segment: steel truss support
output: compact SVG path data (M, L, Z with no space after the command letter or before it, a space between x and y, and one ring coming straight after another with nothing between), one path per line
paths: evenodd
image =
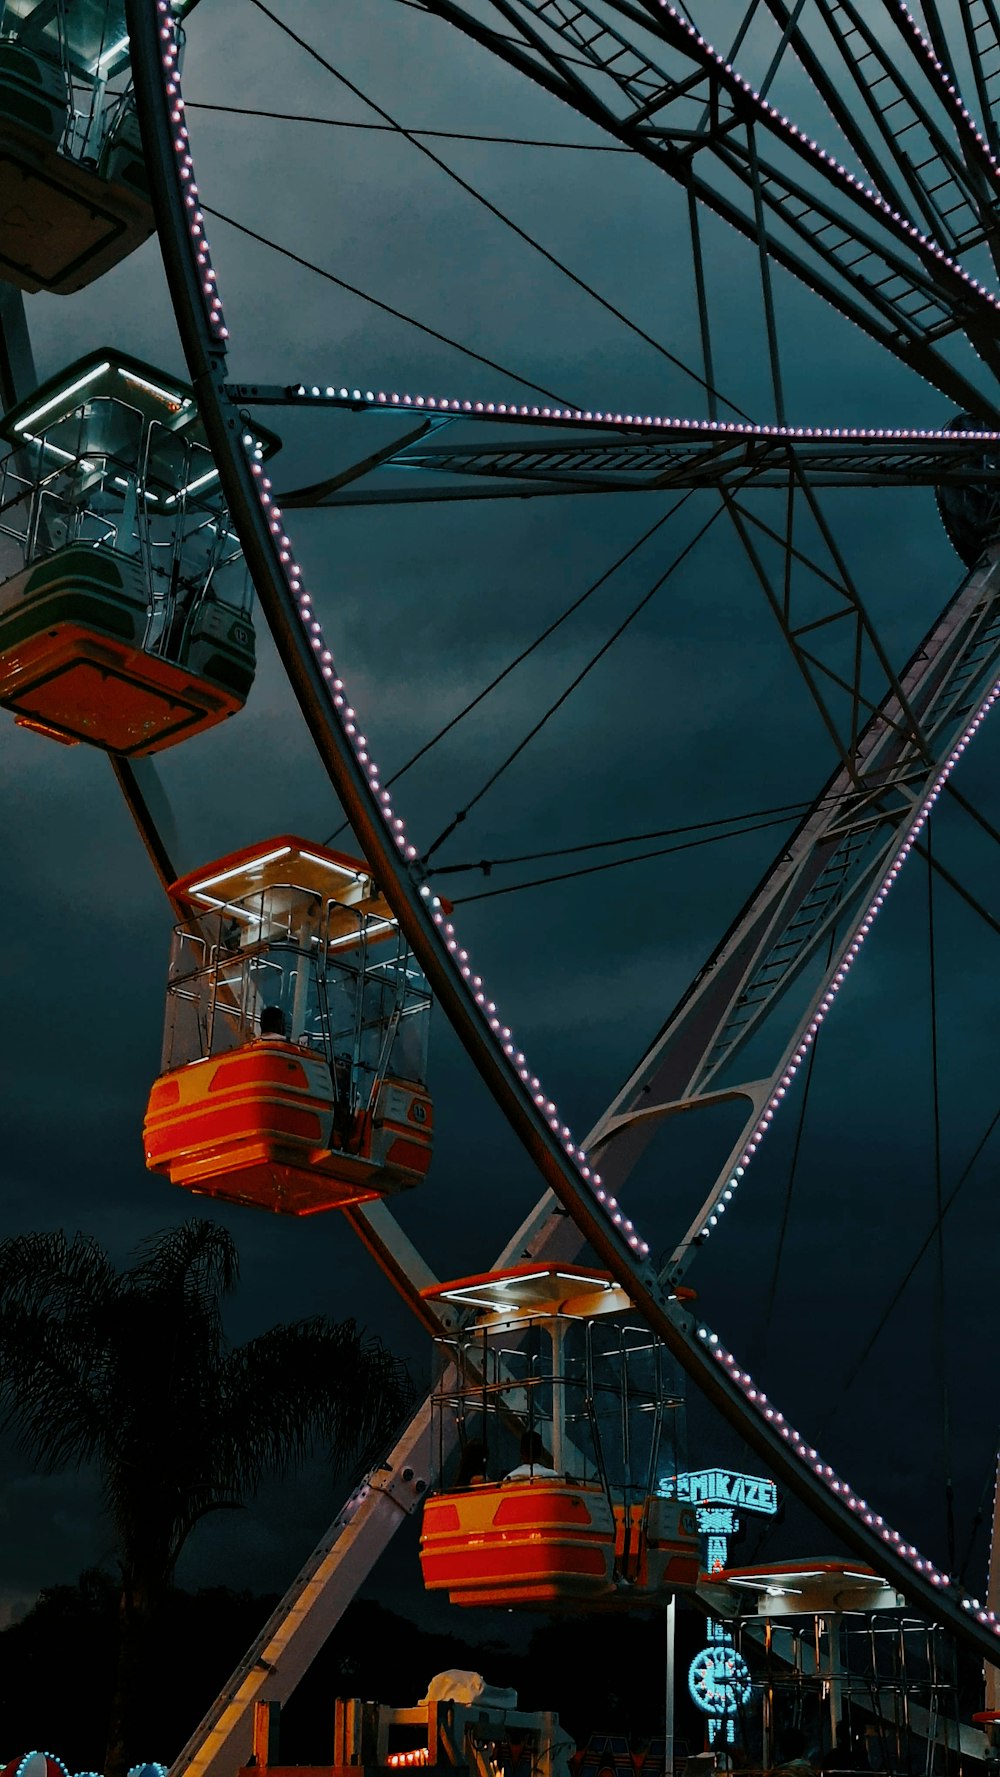
M942 244L883 196L862 184L771 106L673 9L654 0L493 0L504 28L493 28L462 0L424 0L425 9L454 26L678 181L691 196L759 246L766 221L768 255L894 355L974 415L995 412L993 396L976 387L939 348L963 332L995 375L1000 367L993 296L963 272ZM670 68L652 59L643 45L651 32L672 58Z
M727 489L721 495L733 527L823 723L850 778L858 782L857 747L862 710L874 713L873 693L865 690L874 675L880 692L884 685L895 697L904 731L928 754L914 712L884 650L857 589L822 514L813 489L797 469L793 456L787 492L784 536L743 506ZM793 540L797 495L815 522L829 559L826 568L802 553ZM772 541L781 548L783 569L781 586L776 585L757 546L759 536ZM845 650L842 633L846 623L850 639ZM847 661L838 672L836 664L846 652ZM844 700L848 707L846 725L843 718Z
M986 242L996 263L1000 254L997 171L988 145L956 95L950 70L923 36L902 0L888 0L876 28L856 0L815 0L804 26L801 8L794 13L786 0L766 0L767 6L815 88L882 196L897 210L907 213L953 256ZM830 71L838 57L853 89L850 99L842 93Z
M174 28L167 0L126 0L140 123L165 264L189 371L237 533L286 673L329 778L443 1010L550 1191L699 1389L726 1416L777 1477L929 1617L945 1623L988 1660L1000 1659L1000 1627L925 1560L817 1456L704 1324L697 1322L641 1254L641 1241L590 1172L542 1095L520 1073L490 1021L492 1011L452 933L405 858L362 743L335 698L320 625L290 566L291 549L268 489L255 476L239 412L227 396L223 314L208 261L183 123ZM710 1015L701 977L688 998L699 997L703 1016L688 1018L687 1062L697 1050L702 1091L739 1047L765 996L775 1002L801 971L811 935L848 904L839 879L827 887L838 853L857 882L853 851L888 822L907 846L921 824L920 798L927 767L914 739L907 749L901 708L891 706L865 730L857 764L865 789L851 781L837 827L824 826L825 804L812 829L808 867L781 870L743 932L741 968L727 970L736 992ZM996 645L995 570L991 563L963 589L928 643L935 651L906 692L945 771L962 746L960 712L971 707ZM363 1499L341 1521L333 1570L354 1575L345 1586L324 1567L329 1584L309 1589L327 1557L313 1563L286 1615L308 1617L318 1591L342 1607L365 1564L360 1551ZM762 937L779 931L781 900L794 955L767 981L757 967ZM615 1164L624 1164L629 1138L605 1118L602 1136ZM267 1675L277 1694L296 1677L296 1656L290 1653ZM178 1769L208 1769L203 1748L188 1748ZM392 1468L387 1491L430 1478ZM552 1220L546 1203L528 1238L541 1238ZM228 1757L238 1747L242 1717L230 1723ZM809 929L801 938L791 904L796 901ZM416 1427L400 1448L418 1451ZM620 1096L610 1117L631 1114ZM388 1252L385 1226L372 1244ZM632 1141L640 1123L631 1115Z
M998 106L1000 102L1000 13L995 0L959 0L958 8L977 94L984 131L994 155L1000 155L1000 130L997 125Z
M752 1107L748 1123L697 1216L673 1252L664 1277L677 1281L731 1199L769 1120L788 1073L850 962L873 903L884 899L884 884L920 810L957 754L969 727L1000 677L1000 553L994 552L969 576L901 675L901 687L920 729L905 717L897 693L889 694L861 731L852 761L836 772L669 1019L591 1138L605 1179L616 1193L664 1119L715 1102L721 1092L746 1098ZM773 1047L767 1073L748 1082L733 1077L740 1051L773 1020ZM799 989L806 1003L775 1018L785 996L812 966L814 979ZM819 959L832 946L834 959L824 968Z

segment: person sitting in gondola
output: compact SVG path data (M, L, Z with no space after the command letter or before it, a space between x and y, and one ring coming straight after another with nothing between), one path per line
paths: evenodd
M287 1039L285 1017L280 1007L276 1005L268 1005L263 1008L260 1015L259 1035L261 1039L270 1038Z
M538 1478L559 1478L559 1471L547 1465L541 1437L536 1430L526 1430L522 1435L520 1441L521 1463L503 1478L508 1481L512 1480Z
M461 1451L455 1482L455 1488L463 1488L487 1481L486 1468L487 1454L485 1444L479 1439L473 1438L466 1441Z

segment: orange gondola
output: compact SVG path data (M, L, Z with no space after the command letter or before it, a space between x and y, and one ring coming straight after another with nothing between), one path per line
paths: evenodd
M425 1290L440 1308L472 1312L464 1330L440 1339L444 1379L433 1400L439 1432L457 1422L465 1442L459 1476L425 1502L420 1553L424 1584L461 1606L614 1609L665 1601L678 1589L693 1589L699 1574L699 1540L692 1508L657 1487L661 1462L665 1483L675 1451L669 1425L680 1397L667 1371L663 1349L649 1331L626 1322L629 1300L608 1275L576 1266L522 1265Z
M602 1487L556 1479L539 1480L470 1487L467 1491L437 1494L425 1502L420 1555L425 1589L448 1591L451 1603L478 1606L539 1605L547 1608L562 1601L604 1599L614 1594L617 1524Z
M152 1087L143 1131L147 1165L193 1191L299 1216L350 1205L417 1185L427 1174L432 1155L433 1109L425 1081L429 995L393 917L362 861L285 837L237 852L173 884L172 897L190 916L176 930L168 999L165 1069Z

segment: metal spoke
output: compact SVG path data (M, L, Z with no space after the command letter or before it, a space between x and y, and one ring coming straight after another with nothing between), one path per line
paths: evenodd
M770 12L790 38L795 54L882 196L897 209L908 213L955 256L986 241L995 258L1000 250L1000 196L989 150L984 148L972 120L954 101L946 74L902 6L891 0L876 29L856 0L815 0L806 24L794 24L787 0L766 0ZM832 77L833 49L854 88L851 101L843 95ZM818 46L812 39L818 16L827 34ZM897 33L886 36L887 15L895 15Z
M462 497L545 496L601 492L659 492L674 488L786 488L792 454L797 474L817 487L994 486L1000 483L1000 432L776 426L554 408L307 385L230 384L226 393L237 405L323 406L349 413L410 421L423 415L419 428L360 458L352 467L309 487L283 490L282 505L304 507L407 502ZM514 428L520 435L499 443ZM392 470L406 472L393 482Z
M770 106L676 15L652 0L644 7L608 0L604 10L568 0L496 0L497 9L522 42L490 27L458 0L425 0L426 9L449 21L657 165L751 241L760 241L753 199L755 181L767 216L769 255L877 341L966 408L979 414L991 410L992 396L975 387L940 350L942 342L964 332L987 364L1000 372L993 298L952 260L943 246L876 192L865 186ZM671 73L636 45L651 31L681 62ZM754 157L740 141L748 129L754 132ZM581 60L592 67L589 84L578 71ZM732 197L733 181L746 192L742 204Z

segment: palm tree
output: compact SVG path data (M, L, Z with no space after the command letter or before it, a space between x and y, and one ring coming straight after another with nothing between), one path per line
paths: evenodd
M230 1234L216 1223L196 1219L148 1238L129 1267L119 1272L93 1238L41 1232L0 1240L0 1423L17 1431L21 1445L45 1472L95 1463L116 1539L121 1578L119 1657L108 1730L107 1777L122 1777L133 1750L132 1717L148 1627L172 1581L180 1552L196 1524L210 1512L243 1506L267 1474L283 1474L322 1445L329 1446L337 1468L369 1455L395 1426L411 1396L406 1373L379 1341L365 1337L352 1321L335 1323L322 1316L278 1326L239 1346L230 1346L222 1326L222 1302L238 1281L238 1255Z

